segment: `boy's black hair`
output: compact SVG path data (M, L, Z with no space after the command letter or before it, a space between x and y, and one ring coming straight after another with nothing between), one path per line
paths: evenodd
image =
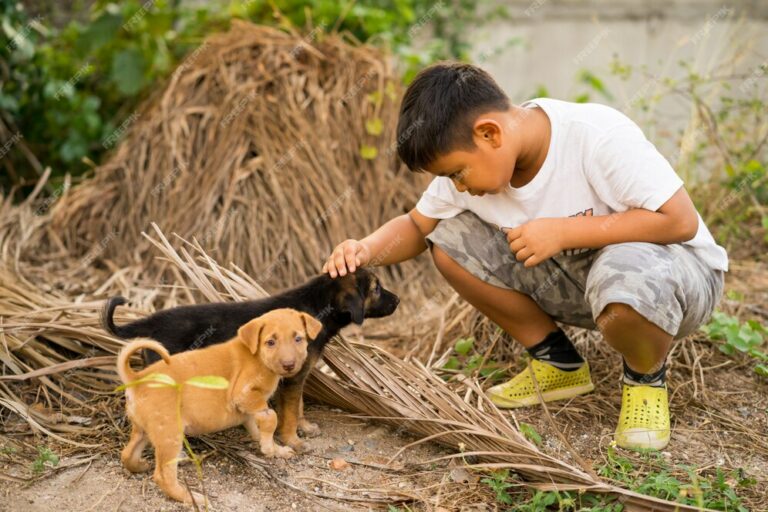
M459 149L474 149L473 136L473 123L477 116L492 111L503 111L510 108L510 100L487 72L470 64L448 62L432 65L419 72L406 91L401 105L397 129L397 154L410 170L420 172L440 155Z

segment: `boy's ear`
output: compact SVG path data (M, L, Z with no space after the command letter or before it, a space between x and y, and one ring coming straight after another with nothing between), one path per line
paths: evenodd
M300 315L304 328L305 333L308 341L314 340L319 334L323 327L322 323L312 316L306 313L302 312Z
M259 349L263 332L266 324L263 320L256 318L241 326L238 330L238 336L243 344L244 343L251 353L251 354L256 355Z
M476 120L473 128L474 136L488 143L495 148L499 147L501 143L501 136L502 132L501 125L494 119L482 116Z
M350 314L353 322L358 325L362 325L364 318L364 306L363 299L356 293L352 294L348 294L342 299L341 310Z

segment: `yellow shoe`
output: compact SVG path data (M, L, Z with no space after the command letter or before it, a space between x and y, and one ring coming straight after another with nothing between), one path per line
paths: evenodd
M615 439L617 445L623 448L633 450L660 450L667 446L670 439L670 416L668 402L668 394L666 386L662 387L654 387L642 385L629 385L625 383L623 387L622 404Z
M584 363L579 369L572 371L565 371L532 358L531 365L544 401L548 402L570 398L593 391L594 387L591 378L588 363ZM514 408L540 404L540 401L530 374L530 369L526 368L508 382L490 388L485 392L489 398L498 408Z

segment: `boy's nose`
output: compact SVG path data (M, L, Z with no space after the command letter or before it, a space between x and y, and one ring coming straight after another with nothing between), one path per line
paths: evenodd
M459 192L465 192L467 191L467 187L460 183L456 182L454 183L456 188Z

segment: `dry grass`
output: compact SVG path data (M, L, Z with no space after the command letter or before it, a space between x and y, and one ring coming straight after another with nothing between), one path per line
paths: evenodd
M106 296L124 293L136 307L116 315L121 322L159 308L205 301L233 301L262 296L272 290L297 283L317 271L330 246L344 238L365 233L413 205L424 183L397 166L391 149L397 101L383 93L390 76L383 57L369 48L349 46L337 36L324 36L310 46L298 37L265 28L236 23L231 32L211 37L145 106L114 154L89 180L60 194L51 211L37 196L47 176L24 204L16 206L0 197L0 424L5 435L21 437L35 431L68 446L72 463L86 463L94 452L113 449L124 432L120 401L111 392L115 384L114 355L122 344L99 327L99 311ZM323 371L314 371L307 388L310 397L412 431L423 441L439 442L455 451L450 457L472 467L512 469L540 489L584 489L618 495L630 507L659 510L686 509L621 489L617 483L598 478L594 469L611 435L602 433L618 413L618 394L600 390L618 379L616 357L593 332L570 331L583 354L603 365L593 365L598 392L564 406L552 404L543 417L537 409L503 414L484 399L482 378L444 374L440 369L458 335L474 334L483 353L512 367L520 362L520 348L449 290L426 260L421 259L380 271L404 299L397 318L366 324L366 339L377 339L377 346L340 339L328 346ZM767 455L764 420L740 421L733 411L737 395L723 395L717 387L742 386L752 391L743 400L759 400L761 387L726 362L705 339L678 344L671 357L672 407L681 433L696 441L716 438L722 452ZM520 435L518 421L527 421L549 436L552 445L539 448ZM365 134L364 120L374 116L382 118L384 129L380 138ZM361 143L376 145L383 156L369 162L358 155ZM366 95L376 90L383 94L379 105ZM577 442L585 432L591 435L589 444ZM163 233L178 233L172 244ZM768 276L763 267L755 275Z

